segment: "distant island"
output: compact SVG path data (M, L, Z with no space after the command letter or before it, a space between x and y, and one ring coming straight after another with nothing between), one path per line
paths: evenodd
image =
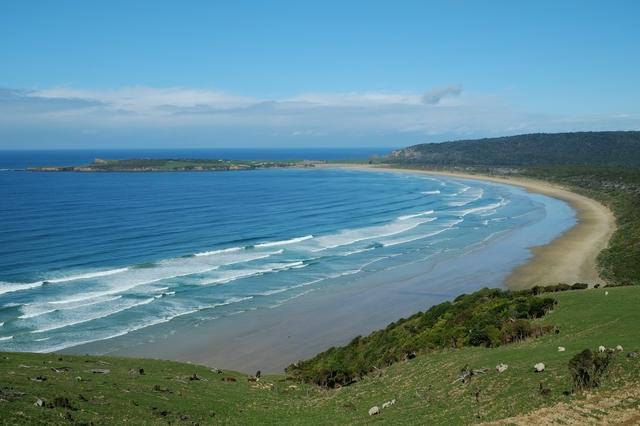
M273 161L208 159L153 159L149 158L131 159L106 159L96 158L93 163L86 165L64 166L43 166L28 168L27 171L46 172L154 172L229 171L249 170L271 168L314 167L314 162L304 161Z

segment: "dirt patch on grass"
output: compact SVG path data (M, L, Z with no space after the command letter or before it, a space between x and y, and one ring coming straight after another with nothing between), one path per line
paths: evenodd
M640 385L634 384L612 391L589 393L583 398L574 400L570 403L560 403L553 406L539 409L530 413L484 424L489 425L524 425L528 426L542 424L587 425L635 425L640 424Z

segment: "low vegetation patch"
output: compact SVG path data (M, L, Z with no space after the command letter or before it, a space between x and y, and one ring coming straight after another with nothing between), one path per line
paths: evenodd
M542 335L552 330L553 326L540 324L531 320L544 316L557 303L551 298L536 297L529 292L514 293L497 289L483 289L470 295L461 295L452 302L441 303L424 312L420 312L407 319L402 319L390 324L383 330L376 331L365 337L356 337L345 347L333 347L309 360L290 365L286 370L288 374L301 381L331 387L348 385L376 369L388 366L399 361L413 358L420 353L446 348L459 348L467 346L494 347Z
M573 383L573 390L579 390L590 389L599 386L605 373L609 366L613 358L613 351L592 352L590 349L586 349L577 354L569 361L568 365Z

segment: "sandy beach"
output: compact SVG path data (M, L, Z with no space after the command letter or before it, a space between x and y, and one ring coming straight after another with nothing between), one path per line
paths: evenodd
M398 172L418 173L487 181L522 187L528 191L553 197L568 202L577 213L578 224L545 246L530 247L534 256L529 262L514 269L505 282L508 287L514 289L523 289L538 285L581 282L593 284L602 282L598 272L596 259L601 250L607 247L609 240L616 228L615 217L610 209L595 200L571 191L561 186L538 180L517 177L499 177L476 174L394 168L352 164L337 166L353 169Z

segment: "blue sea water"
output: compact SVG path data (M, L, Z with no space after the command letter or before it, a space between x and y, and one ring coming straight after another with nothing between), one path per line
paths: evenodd
M336 169L281 169L234 172L187 173L39 173L5 170L0 177L0 351L53 351L119 336L176 320L199 321L260 309L272 309L323 286L345 285L363 275L478 247L516 229L534 226L544 220L551 208L558 219L545 238L553 237L574 224L573 212L563 203L504 185L406 173L381 173ZM76 152L72 154L14 152L1 154L0 168L14 170L39 164L83 163L97 156L112 158L155 156L148 152ZM230 158L320 158L328 152L219 152L160 153L156 156Z

